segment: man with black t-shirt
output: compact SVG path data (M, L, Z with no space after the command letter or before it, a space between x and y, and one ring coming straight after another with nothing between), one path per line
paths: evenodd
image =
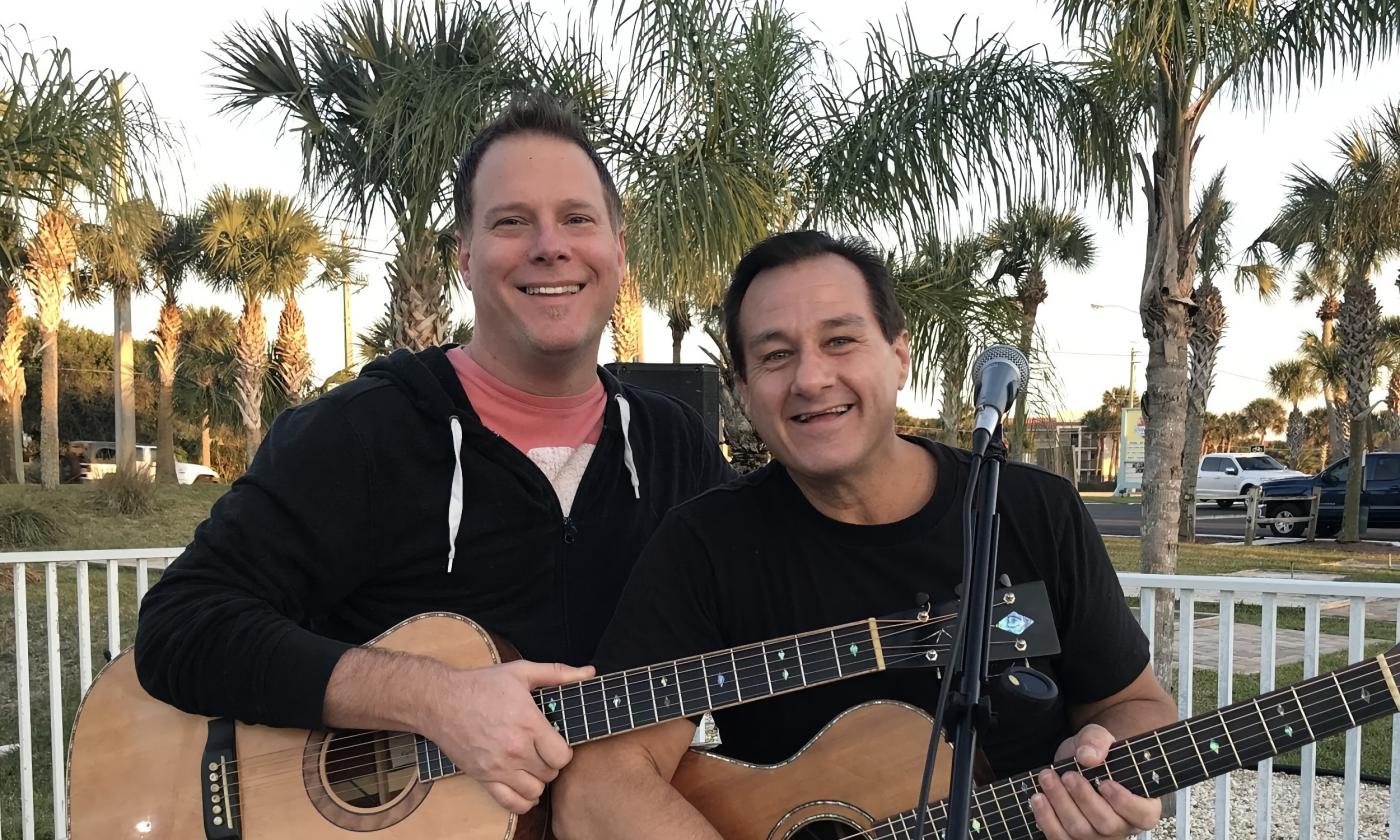
M673 509L646 547L594 659L600 673L619 670L908 609L921 592L949 601L962 572L961 494L971 465L969 453L894 432L895 399L909 368L908 338L886 268L868 244L803 230L765 240L740 261L725 300L726 336L749 417L776 457L773 464ZM1174 721L1175 706L1151 675L1147 642L1129 612L1100 538L1070 483L1036 468L1012 463L1003 472L998 502L1002 517L997 571L1018 582L1042 579L1047 587L1063 653L1034 663L1058 681L1062 700L1044 715L1017 719L1005 714L981 742L998 777L1073 755L1086 765L1101 763L1112 741ZM555 789L555 828L562 838L714 838L718 833L668 784L694 733L691 721L679 720L583 746ZM725 755L756 763L776 763L794 754L832 718L854 705L881 697L934 709L938 681L925 671L896 669L716 712ZM1107 781L1097 791L1079 775L1044 772L1031 807L1050 840L1123 836L1157 823L1161 805Z

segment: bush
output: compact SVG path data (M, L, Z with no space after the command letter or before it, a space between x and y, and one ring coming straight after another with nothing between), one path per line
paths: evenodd
M97 508L107 512L126 515L144 515L152 512L156 506L156 490L153 477L147 469L137 466L129 466L103 477L97 484L94 501Z
M10 505L0 510L0 547L11 549L44 548L54 545L65 534L65 530L50 514L22 505Z

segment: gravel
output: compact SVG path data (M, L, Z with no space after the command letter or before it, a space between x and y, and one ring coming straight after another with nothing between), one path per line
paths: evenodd
M1271 793L1272 804L1269 837L1273 840L1299 840L1300 779L1296 776L1276 773L1272 776ZM1314 799L1314 830L1311 836L1316 840L1332 839L1343 840L1343 781L1339 778L1318 776L1316 780ZM1258 773L1253 771L1236 771L1230 775L1230 836L1239 840L1255 837L1255 799ZM1356 840L1387 840L1389 792L1386 786L1362 783L1359 796ZM1196 838L1212 838L1215 830L1215 785L1214 781L1195 786L1191 793L1191 837ZM1151 836L1159 840L1175 837L1175 819L1163 820Z

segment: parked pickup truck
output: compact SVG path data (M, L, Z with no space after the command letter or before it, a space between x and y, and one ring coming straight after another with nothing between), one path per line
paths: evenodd
M95 481L116 471L116 444L111 441L81 441L71 441L70 446L78 453L79 465L79 481ZM216 471L199 464L176 462L176 476L178 484L217 482L219 477ZM156 447L152 445L136 445L134 457L136 465L148 470L154 475L156 467Z
M1269 455L1261 453L1212 453L1203 457L1198 470L1196 495L1199 500L1214 499L1220 508L1230 508L1237 498L1246 495L1251 488L1276 479L1306 477L1304 473L1290 469Z
M1276 518L1269 528L1275 536L1290 537L1302 536L1304 522L1294 520L1308 515L1308 501L1270 502L1270 497L1305 497L1311 495L1315 487L1321 489L1316 536L1324 537L1336 534L1341 528L1350 460L1345 458L1334 463L1315 476L1305 476L1272 482L1261 486L1261 502L1265 517ZM1362 493L1361 506L1367 509L1367 526L1400 527L1400 452L1372 452L1365 456L1365 480Z

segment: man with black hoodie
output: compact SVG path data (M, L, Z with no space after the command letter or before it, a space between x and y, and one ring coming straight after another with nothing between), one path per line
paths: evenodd
M531 688L589 676L588 663L642 546L668 508L733 475L694 412L670 397L622 385L595 362L625 264L620 200L612 179L575 119L547 99L535 98L506 112L475 139L461 161L455 183L460 268L475 302L475 333L468 346L397 352L368 364L357 379L279 417L243 477L230 488L142 604L135 654L138 676L149 693L186 711L278 726L407 730L427 736L507 809L527 811L572 754L529 697ZM427 658L356 647L408 617L434 609L460 613L512 642L527 660L468 672Z

